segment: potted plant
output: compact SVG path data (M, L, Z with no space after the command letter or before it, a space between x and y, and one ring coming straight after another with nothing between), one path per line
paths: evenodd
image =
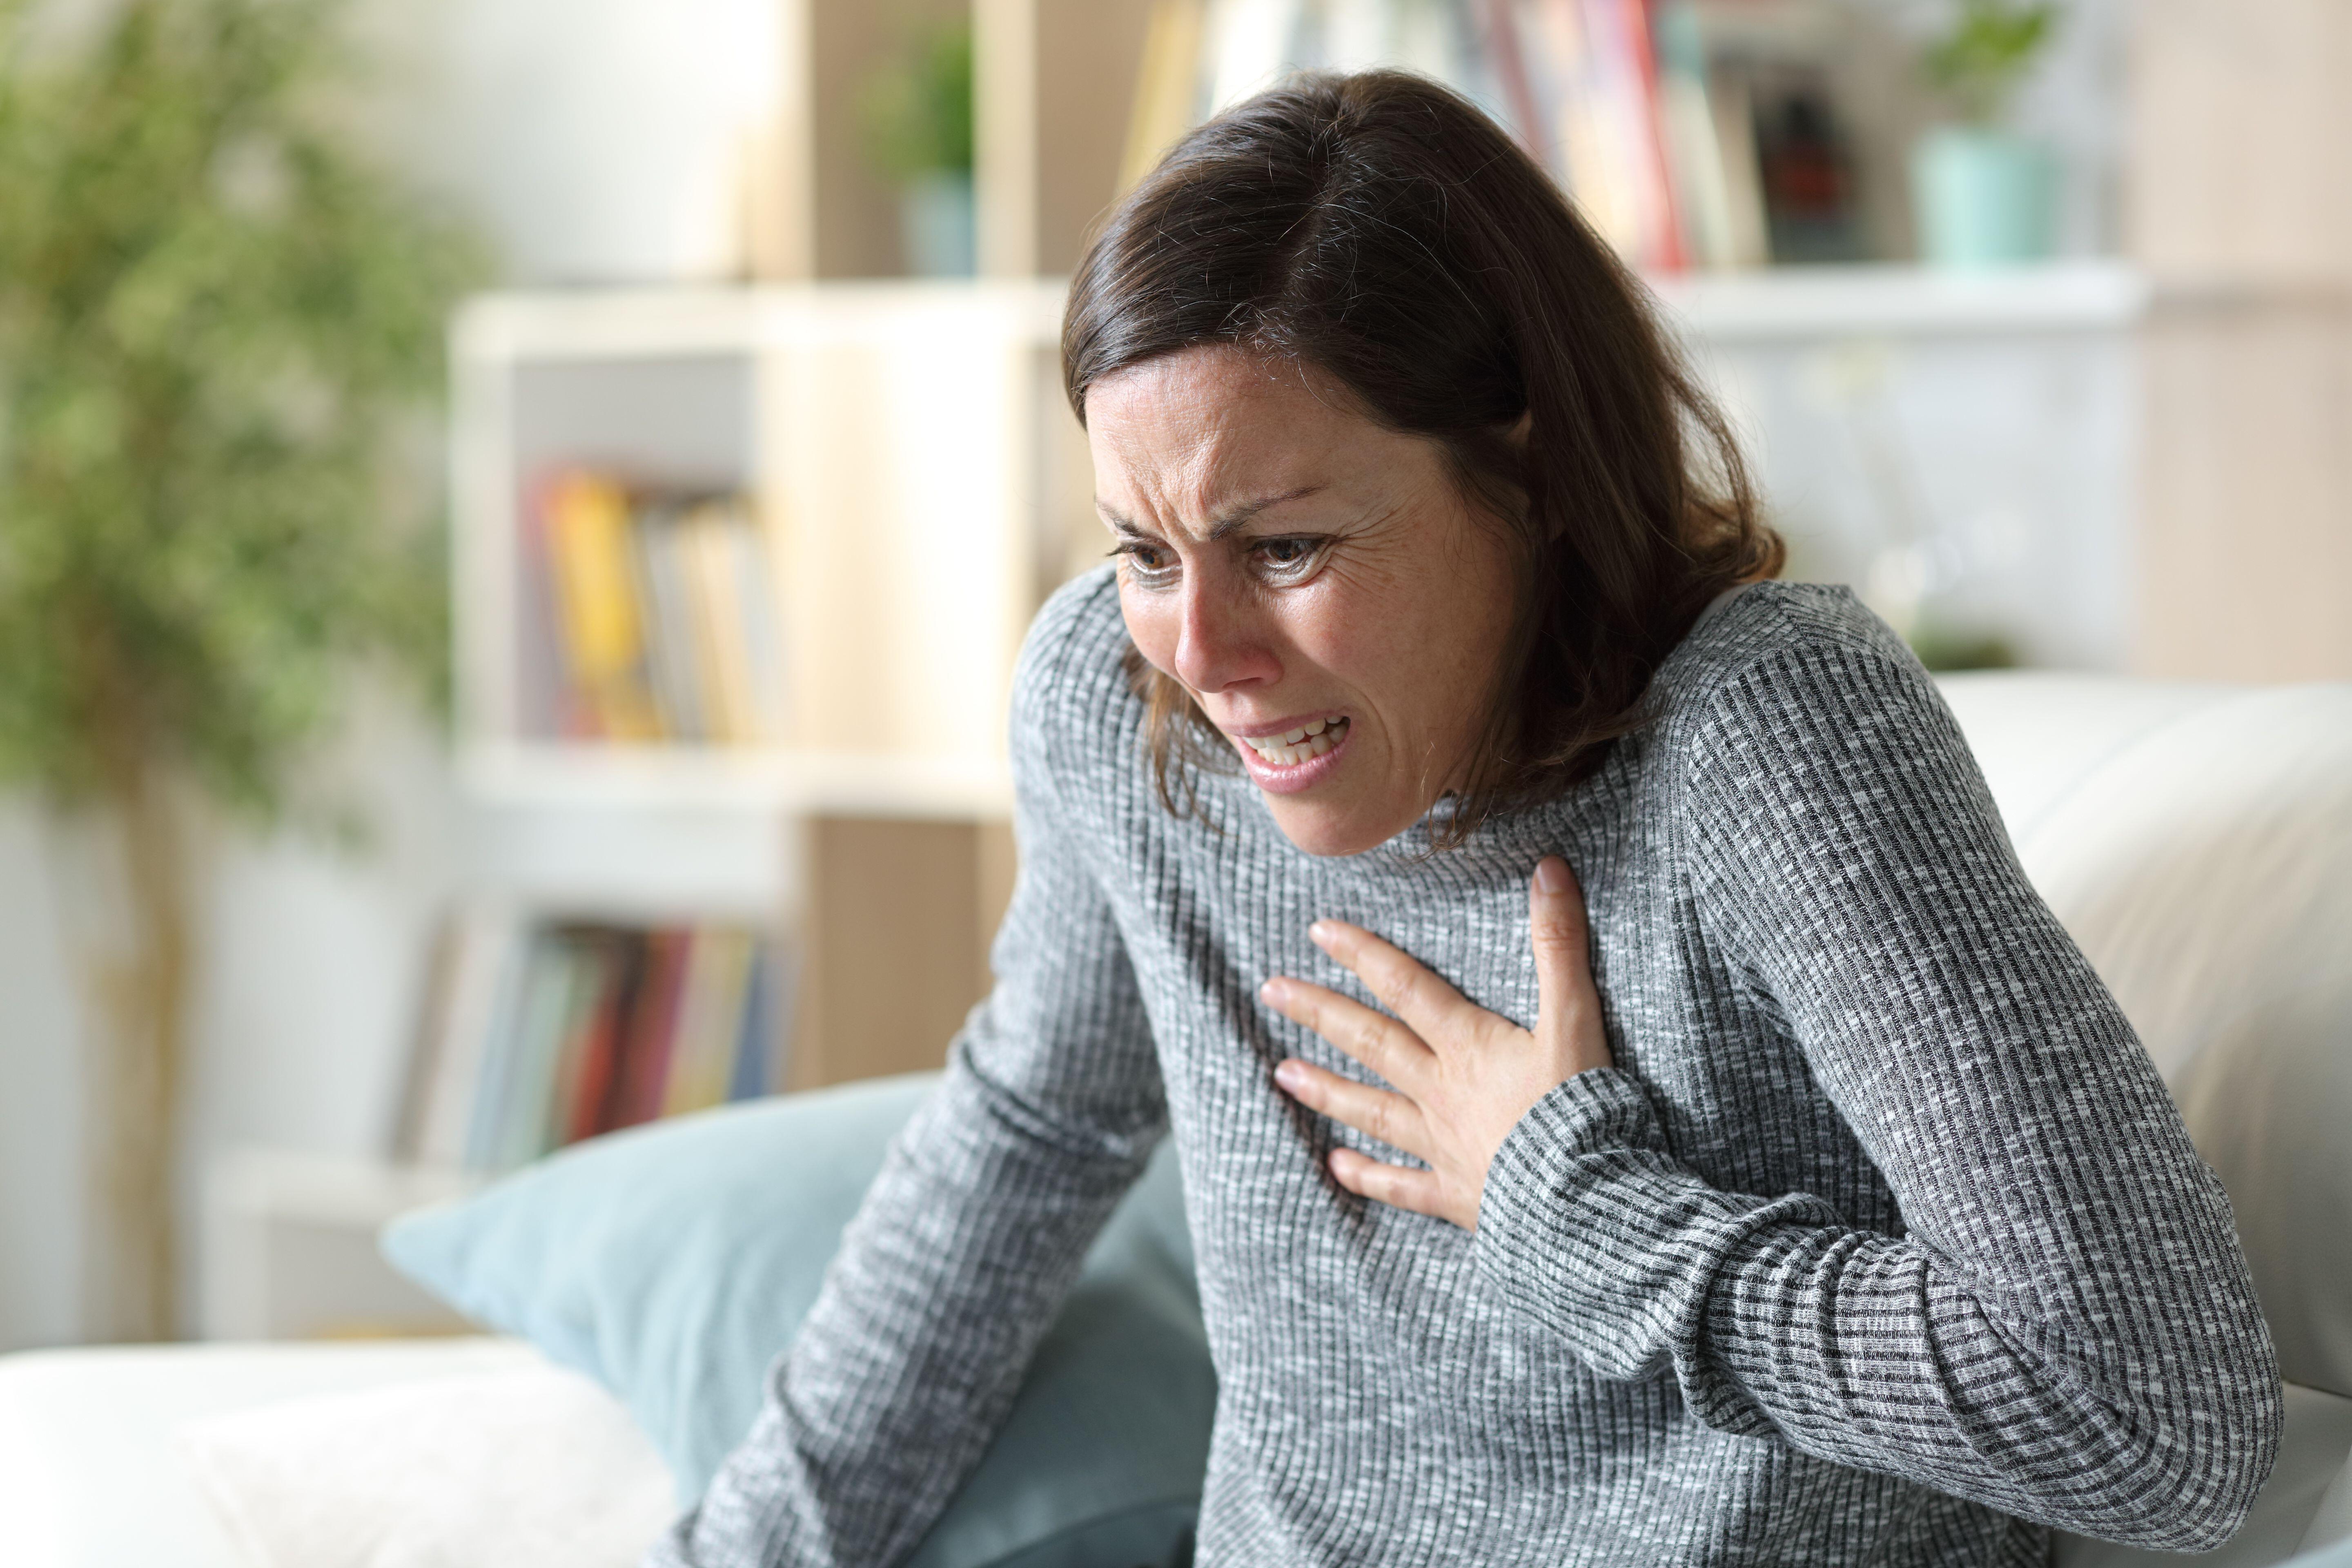
M971 22L967 16L932 22L911 32L897 57L868 79L859 98L866 154L874 168L899 192L902 240L908 270L919 277L971 276L976 269L976 209L973 176L973 46Z
M121 0L89 37L61 43L29 0L0 0L0 780L30 785L47 800L68 870L112 918L81 933L89 1035L101 1337L167 1338L176 1331L173 1182L190 1004L200 957L189 845L206 815L222 810L262 825L309 805L296 780L308 746L335 722L353 662L373 655L429 679L440 662L446 598L432 530L431 485L413 440L439 385L445 310L474 268L471 245L416 207L334 134L335 0Z
M2055 246L2056 161L2047 145L2002 125L2018 85L2046 47L2054 31L2058 7L2046 0L1961 0L1954 24L1923 54L1924 73L1958 110L1959 122L1931 129L1912 150L1911 176L1922 255L1938 266L1976 267L2015 263L2049 257Z

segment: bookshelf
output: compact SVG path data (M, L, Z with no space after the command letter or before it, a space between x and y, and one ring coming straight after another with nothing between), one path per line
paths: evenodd
M1082 440L1062 405L1056 361L1060 286L1031 282L775 284L744 289L491 296L472 301L455 322L452 437L460 781L478 806L518 826L565 821L606 863L600 887L566 873L560 832L533 857L506 856L489 894L563 913L587 904L673 910L712 889L677 885L657 844L687 832L733 839L752 868L723 902L763 902L780 937L799 946L803 981L789 1056L793 1087L931 1064L984 983L983 950L1010 887L1009 793L1003 735L1012 664L1029 618L1094 530ZM613 743L568 733L551 720L545 539L532 526L548 473L579 467L641 486L740 492L750 499L772 571L786 697L783 732L762 744Z

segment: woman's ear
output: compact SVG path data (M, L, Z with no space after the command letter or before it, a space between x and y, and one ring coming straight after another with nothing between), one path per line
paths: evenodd
M1517 420L1512 423L1505 433L1505 438L1515 448L1524 454L1532 430L1532 407L1523 411Z

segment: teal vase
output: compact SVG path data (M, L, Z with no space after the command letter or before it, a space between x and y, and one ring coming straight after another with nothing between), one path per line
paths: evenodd
M1941 127L1926 133L1912 150L1911 174L1921 253L1933 265L1959 268L1998 267L2048 258L2055 250L2056 164L2049 147L2037 141L1998 130L1971 127Z
M971 277L976 270L976 206L973 178L969 173L940 172L920 175L900 192L900 213L905 258L908 272L919 278Z

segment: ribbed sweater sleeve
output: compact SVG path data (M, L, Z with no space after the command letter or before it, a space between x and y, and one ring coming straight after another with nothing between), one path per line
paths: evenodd
M1087 1247L1164 1131L1166 1110L1151 1038L1125 950L1055 784L1048 721L1072 689L1054 671L1063 637L1049 611L1027 646L1016 681L1013 740L1021 874L992 956L997 984L954 1041L942 1084L894 1143L793 1347L772 1370L762 1412L701 1500L648 1559L648 1568L860 1568L899 1561L918 1544L1001 1426L1035 1347L1075 1279Z
M1690 719L1681 848L1699 954L1773 1010L1900 1203L1901 1235L1855 1227L1818 1197L1716 1191L1672 1155L1648 1090L1625 1070L1590 1071L1553 1090L1513 1131L1488 1174L1476 1250L1485 1275L1599 1373L1622 1380L1668 1371L1704 1422L2079 1531L2173 1551L2212 1548L2235 1530L2273 1463L2281 1414L2276 1367L2225 1199L2114 1001L2025 879L1958 731L1922 670L1884 650L1827 640L1780 650L1731 674Z

